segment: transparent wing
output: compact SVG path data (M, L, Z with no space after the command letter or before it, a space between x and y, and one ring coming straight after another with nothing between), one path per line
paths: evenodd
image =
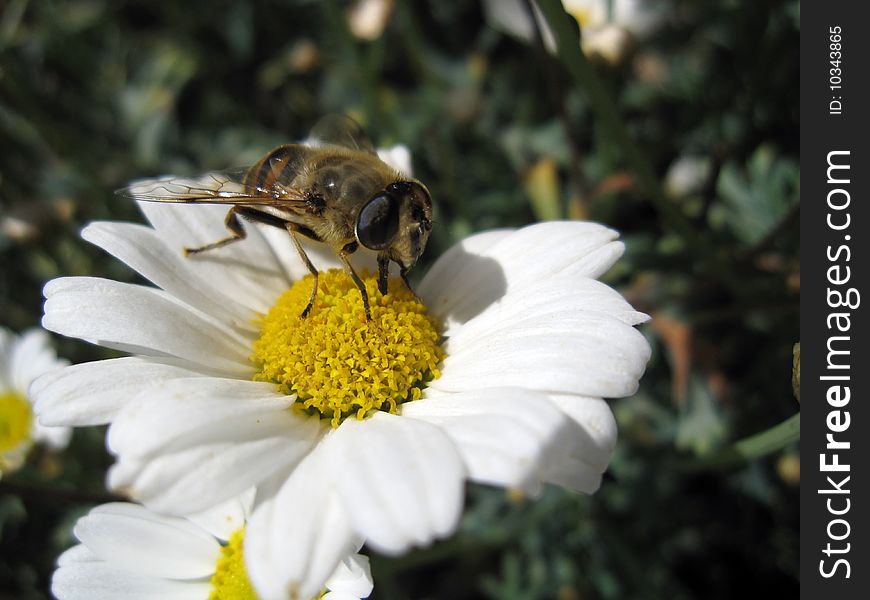
M320 119L312 129L309 135L309 143L315 146L332 145L377 155L375 148L360 124L348 116L339 114L329 114Z
M217 204L291 206L295 204L305 204L306 198L304 192L275 183L271 189L266 189L245 185L244 180L247 168L231 171L211 172L195 177L179 177L171 176L133 181L126 187L115 191L116 196L137 201L179 203L198 203Z

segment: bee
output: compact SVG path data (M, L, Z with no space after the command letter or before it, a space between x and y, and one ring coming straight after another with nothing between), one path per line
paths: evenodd
M330 245L361 293L367 321L371 321L369 298L364 284L347 258L361 248L377 255L378 287L382 294L388 293L388 269L390 261L398 264L403 282L411 290L407 275L424 250L432 227L432 203L429 191L420 181L405 176L382 161L359 125L348 117L332 115L322 119L312 130L307 144L288 144L277 147L248 169L209 173L194 179L169 177L138 181L115 193L119 196L137 201L229 205L225 220L228 236L200 247L183 249L186 256L214 250L245 239L244 220L285 229L298 253L315 280L309 301L300 317L305 318L311 311L317 291L318 271L311 262L299 240L300 236Z

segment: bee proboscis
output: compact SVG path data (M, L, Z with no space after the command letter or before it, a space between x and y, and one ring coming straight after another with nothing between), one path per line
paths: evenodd
M378 286L382 295L388 292L388 267L391 260L399 265L401 278L408 287L407 274L423 252L432 227L432 201L427 189L420 181L405 176L382 161L358 124L348 117L330 116L321 120L311 132L312 144L288 144L277 147L248 169L208 173L198 178L167 177L134 182L116 193L122 197L151 202L225 204L230 206L225 219L229 236L203 246L183 249L186 256L212 250L244 239L246 235L242 220L278 227L287 231L301 259L315 279L309 302L301 316L310 314L316 295L318 270L312 264L299 240L299 235L331 246L361 293L367 320L371 320L369 298L364 285L347 258L361 247L377 254Z

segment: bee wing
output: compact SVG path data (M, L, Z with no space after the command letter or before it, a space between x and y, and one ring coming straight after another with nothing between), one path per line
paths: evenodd
M307 198L303 191L278 185L269 190L250 186L243 183L247 168L236 171L212 172L196 177L179 177L171 176L133 181L126 187L115 191L116 196L137 201L174 203L190 203L287 206L294 204L304 204Z
M360 124L348 116L340 114L329 114L320 119L310 131L308 142L315 146L329 145L361 151L376 155L375 147Z

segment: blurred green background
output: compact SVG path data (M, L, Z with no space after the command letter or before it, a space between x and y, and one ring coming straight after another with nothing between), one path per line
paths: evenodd
M183 2L86 0L68 1L7 0L0 5L0 323L17 331L40 323L43 283L59 275L94 275L134 282L134 274L78 238L80 227L94 219L142 220L135 207L113 197L111 191L133 178L166 173L185 174L250 164L276 144L297 140L326 112L348 113L362 123L379 146L403 142L412 152L415 175L428 185L437 203L436 227L417 277L451 244L474 231L556 218L590 218L621 230L627 254L605 279L654 319L642 328L654 352L637 396L612 402L621 429L618 450L600 492L588 498L549 488L541 499L525 500L499 490L471 485L461 529L453 538L398 559L373 556L376 598L500 599L731 598L767 590L785 598L798 592L798 490L800 466L794 434L779 430L735 447L734 442L767 431L800 411L791 384L793 344L799 341L799 175L798 82L799 4L796 0L636 2L649 18L640 28L625 17L625 2L611 2L604 27L624 30L610 51L586 47L599 25L583 20L585 59L576 40L576 23L553 1L540 2L560 41L558 57L533 40L511 35L479 0L388 1L368 31L350 2L203 0ZM0 598L45 598L55 556L72 542L70 526L87 508L106 500L103 430L78 430L67 453L32 452L26 468L0 481ZM76 363L109 356L108 352L73 340L56 339L60 355Z

